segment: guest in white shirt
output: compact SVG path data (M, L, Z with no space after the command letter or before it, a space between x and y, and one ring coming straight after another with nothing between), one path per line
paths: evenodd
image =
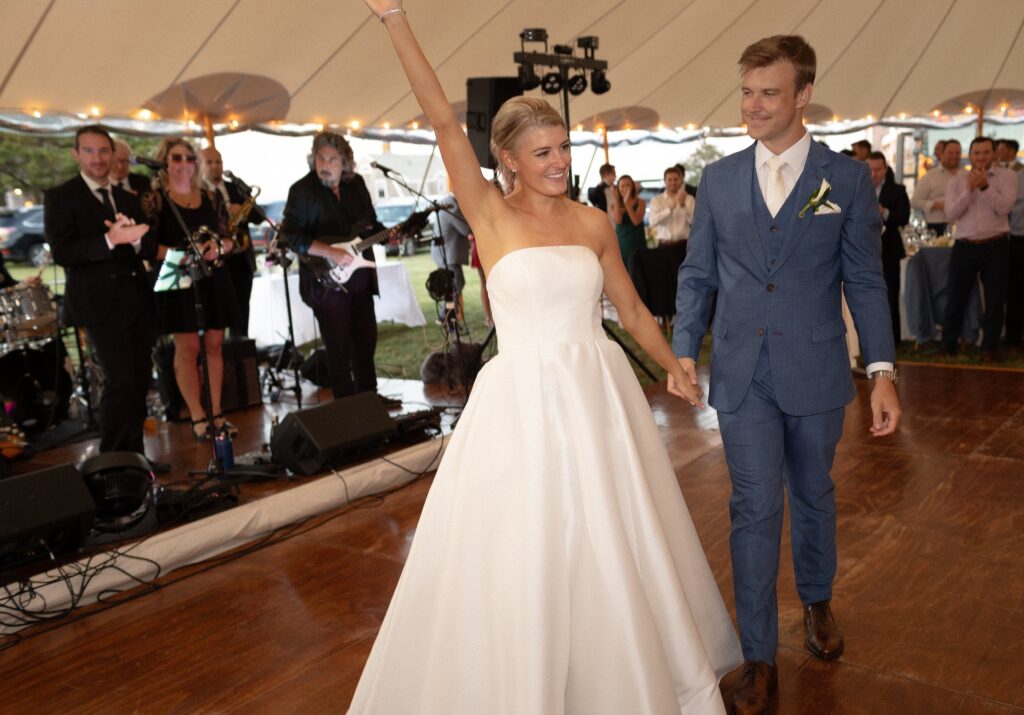
M945 194L950 181L961 169L960 165L962 149L959 141L952 139L946 141L941 156L941 165L929 171L918 181L911 202L911 207L923 212L928 226L938 234L945 233L948 223L945 207Z
M653 229L655 237L660 244L684 241L688 239L693 220L694 210L694 201L685 190L683 169L678 166L672 166L664 171L665 191L652 199L647 213L648 223Z

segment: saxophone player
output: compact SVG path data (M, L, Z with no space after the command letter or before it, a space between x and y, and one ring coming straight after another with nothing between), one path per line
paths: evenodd
M250 298L255 267L255 254L250 238L248 224L260 224L267 218L263 212L236 182L225 180L222 156L217 149L211 146L201 151L203 182L206 188L224 205L237 228L233 237L236 243L236 249L224 258L225 264L229 270L236 290L239 309L236 318L229 327L233 336L247 336Z

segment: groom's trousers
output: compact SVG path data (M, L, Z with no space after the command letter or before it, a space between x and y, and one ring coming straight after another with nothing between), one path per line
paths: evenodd
M778 641L778 626L776 589L784 508L784 490L789 492L793 560L798 593L804 604L830 599L836 566L834 485L829 474L843 427L844 411L842 407L814 415L797 416L784 413L778 406L772 377L767 339L762 347L749 391L737 410L729 413L719 412L718 417L732 484L730 503L731 529L730 544L734 578L734 590L741 644L745 659L774 662Z

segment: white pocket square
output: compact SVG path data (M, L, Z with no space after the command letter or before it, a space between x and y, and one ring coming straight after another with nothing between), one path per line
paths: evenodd
M841 213L841 208L836 204L827 200L825 203L816 207L814 213L815 215L834 214Z

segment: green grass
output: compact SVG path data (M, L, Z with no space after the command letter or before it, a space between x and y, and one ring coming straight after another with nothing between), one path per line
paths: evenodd
M403 257L398 259L406 266L415 294L427 320L427 326L414 328L388 322L379 324L376 363L379 376L409 379L420 379L420 365L429 354L442 348L444 336L441 326L436 324L437 314L435 303L429 296L425 286L427 276L437 268L426 251L411 257ZM968 347L952 358L941 355L935 342L917 348L913 342L905 341L898 347L897 360L902 363L930 363L969 366L982 364L980 352L976 347ZM464 308L469 334L462 337L464 341L482 342L488 332L480 299L480 279L476 270L465 265L466 286L464 292ZM632 353L641 358L660 380L665 380L665 373L653 360L642 351L630 335L616 325L606 322ZM995 366L1024 369L1024 352L1002 351ZM9 270L18 281L38 273L38 269L23 265L10 265ZM63 271L58 267L48 267L43 274L43 280L52 287L55 281L63 281ZM700 360L705 363L710 354L710 339L706 337ZM645 386L653 382L634 365L634 370L641 384Z
M427 326L420 328L411 328L391 323L380 323L378 330L378 341L376 353L377 370L380 375L419 380L419 369L424 359L432 352L441 348L444 337L440 326L436 325L437 313L434 301L430 298L425 286L427 278L436 266L427 253L420 253L413 257L398 258L407 268L414 291L427 319ZM481 342L487 334L487 328L480 298L480 279L477 270L464 266L466 284L463 294L464 310L469 329L469 337L463 336L463 340ZM641 350L632 337L616 325L610 325L615 333L658 377L659 381L664 379L665 373ZM650 384L651 380L634 365L634 370L642 385Z

